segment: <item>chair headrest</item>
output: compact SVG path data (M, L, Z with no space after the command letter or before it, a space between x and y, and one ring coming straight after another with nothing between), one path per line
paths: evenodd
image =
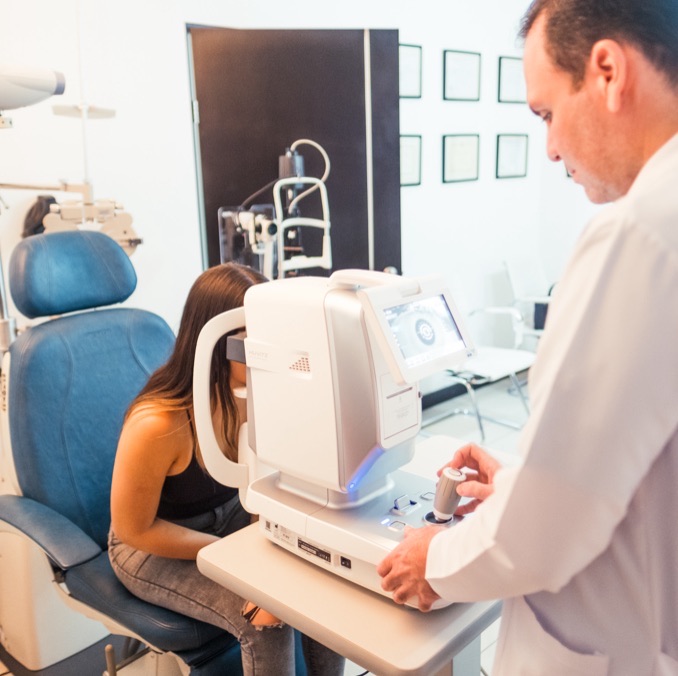
M28 318L42 317L109 305L123 301L131 295L137 284L136 273L128 257L120 246L111 238L99 232L77 230L31 236L21 241L13 251L9 265L9 288L15 304L19 311Z

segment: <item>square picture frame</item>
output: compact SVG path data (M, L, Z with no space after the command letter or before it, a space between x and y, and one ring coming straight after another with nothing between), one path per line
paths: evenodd
M523 69L523 60L519 57L500 56L498 63L498 102L505 103L523 104L527 103L526 87Z
M496 179L515 178L527 177L528 143L529 139L527 134L498 134L496 145Z
M452 183L479 180L479 158L480 138L479 134L451 134L442 136L443 150L442 183Z
M421 46L409 44L399 44L399 98L405 98L418 99L422 97L422 63L423 51Z
M400 135L400 186L416 186L421 184L422 135Z
M480 101L481 53L453 50L443 50L443 99L447 101Z

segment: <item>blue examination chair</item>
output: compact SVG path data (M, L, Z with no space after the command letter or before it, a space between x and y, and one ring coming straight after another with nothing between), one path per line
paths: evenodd
M22 572L26 576L49 575L48 589L62 598L76 616L85 616L106 627L92 638L114 634L132 639L134 656L149 661L149 673L206 676L242 673L238 642L223 630L147 603L130 594L117 579L110 566L107 551L110 486L114 457L125 410L153 371L167 359L175 337L163 319L149 312L115 305L127 299L136 287L136 275L130 260L114 240L99 232L78 230L28 237L15 248L10 262L9 285L15 305L25 317L44 320L20 333L4 356L2 372L2 482L0 490L0 535L5 548L15 552L19 541L25 541L43 557L43 562ZM52 616L43 642L68 630L68 622Z

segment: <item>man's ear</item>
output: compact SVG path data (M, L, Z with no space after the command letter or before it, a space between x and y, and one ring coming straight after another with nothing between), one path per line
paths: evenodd
M604 97L606 108L613 113L619 112L628 78L628 55L620 43L611 39L604 39L595 43L592 48L588 66L590 77L594 78L597 91Z

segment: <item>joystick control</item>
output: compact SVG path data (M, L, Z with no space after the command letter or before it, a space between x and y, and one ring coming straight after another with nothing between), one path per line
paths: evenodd
M434 501L433 511L428 513L425 517L426 522L437 524L444 524L450 522L461 499L456 490L457 486L466 480L466 475L460 471L447 466L443 471L437 484Z

